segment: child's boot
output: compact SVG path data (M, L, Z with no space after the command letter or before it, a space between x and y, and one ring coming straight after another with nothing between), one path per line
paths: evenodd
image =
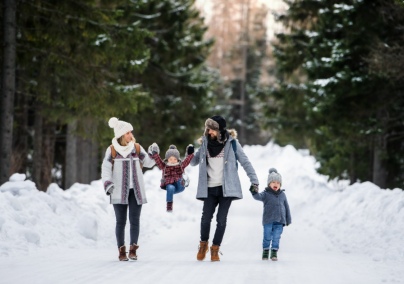
M200 245L198 249L197 260L199 261L203 261L205 259L206 255L206 254L209 250L208 241L200 241Z
M277 261L278 260L277 257L277 250L271 250L271 256L270 257L272 261Z
M210 248L211 254L211 261L213 261L211 262L220 261L219 254L220 253L222 253L219 250L219 246L215 245L214 245Z
M134 244L130 246L129 255L129 259L133 260L137 260L137 257L136 252L139 247L138 245Z
M173 202L167 202L167 211L168 213L172 213L173 209Z
M126 248L125 246L121 246L118 250L119 250L119 261L128 261L129 259L127 257L126 252Z
M268 260L269 256L269 249L264 249L263 252L262 256L262 260Z

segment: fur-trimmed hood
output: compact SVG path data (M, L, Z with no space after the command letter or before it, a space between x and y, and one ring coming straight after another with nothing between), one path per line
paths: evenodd
M234 129L231 129L227 130L231 136L235 139L237 139L238 135L237 131ZM201 136L198 140L198 143L201 144L202 144L202 138ZM204 135L206 136L210 135L209 134L205 128L205 132Z

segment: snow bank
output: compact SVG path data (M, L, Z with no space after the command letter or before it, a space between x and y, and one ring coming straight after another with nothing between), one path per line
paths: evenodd
M55 184L51 184L46 193L37 190L34 183L25 180L25 175L13 175L8 182L0 186L0 256L9 256L50 247L84 248L93 247L110 247L116 245L115 234L115 217L113 208L104 192L101 181L94 181L89 185L76 183L69 189L64 191ZM200 213L202 202L198 202L199 207L195 205L194 191L186 191L176 198L175 209L177 214L166 214L165 209L165 192L159 188L161 173L157 168L146 173L147 196L149 203L143 206L141 222L141 238L143 242L148 241L153 235L161 233L161 228L171 228L179 221L196 221L195 216ZM129 224L126 229L127 243L129 243Z
M404 235L404 194L401 189L383 190L371 183L354 184L341 191L335 190L325 177L316 172L317 161L303 151L298 151L292 146L281 147L270 142L267 146L245 146L245 151L257 172L260 182L260 190L264 188L269 168L276 167L283 177L283 183L292 211L292 226L307 226L307 230L318 230L324 233L332 242L331 250L338 250L348 253L365 253L376 261L404 261L404 247L401 242ZM93 181L91 185L75 184L65 192L53 183L46 193L38 191L33 183L25 180L25 176L13 175L10 181L0 186L0 256L9 256L49 247L66 247L70 248L107 247L115 246L115 219L113 208L103 190L101 181ZM146 172L145 177L148 203L142 207L140 243L152 241L154 234L162 234L162 228L171 228L174 232L179 221L200 222L203 202L195 200L198 174L198 167L188 167L186 170L191 179L191 184L184 192L174 196L174 213L168 215L165 211L165 191L158 189L162 171L156 169ZM248 190L250 183L241 166L239 172L243 188L244 200L234 202L231 211L232 219L241 214L256 214L252 207L262 205L253 200ZM261 216L254 216L260 223ZM128 244L129 235L127 230L126 239Z
M336 190L334 184L327 182L327 178L316 172L316 160L312 157L301 153L290 146L280 147L271 143L265 146L246 146L245 151L252 161L260 179L260 184L265 184L267 171L271 167L276 167L283 177L282 188L285 188L292 212L292 223L301 222L307 225L308 229L320 230L328 237L335 246L330 248L347 253L364 253L368 255L375 261L387 260L404 261L404 245L402 241L404 234L404 193L402 189L386 190L382 189L370 182L357 183L347 187L343 190Z

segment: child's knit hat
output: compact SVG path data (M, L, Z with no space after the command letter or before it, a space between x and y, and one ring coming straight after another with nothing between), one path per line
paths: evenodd
M277 171L275 168L271 168L270 170L269 168L269 173L267 181L267 185L268 185L273 181L278 181L281 185L282 183L282 177Z
M130 131L133 131L133 128L131 124L123 121L119 121L117 118L113 117L109 120L109 126L112 128L114 128L115 138L119 138L125 134Z
M165 157L165 159L169 159L172 155L173 156L179 161L180 161L180 154L175 145L171 145L167 151Z

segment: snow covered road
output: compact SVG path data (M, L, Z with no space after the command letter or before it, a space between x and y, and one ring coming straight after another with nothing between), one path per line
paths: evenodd
M267 171L270 167L276 167L282 175L292 214L292 225L285 229L281 240L278 262L261 260L262 228L261 224L262 204L252 199L248 190L249 182L242 169L239 170L242 182L245 186L244 199L233 203L229 213L227 230L221 248L223 255L220 263L212 263L208 258L201 262L196 261L202 203L195 199L197 168L186 169L191 177L191 186L174 198L174 214L165 213L165 194L157 188L161 173L156 170L148 172L146 176L149 203L142 209L139 261L118 262L114 233L114 219L112 206L106 204L100 184L96 182L92 187L80 185L64 193L54 189L47 194L54 199L41 198L37 200L27 192L14 196L9 193L0 193L0 229L0 283L121 283L125 281L140 283L281 283L323 284L394 283L404 282L403 249L399 241L403 239L403 193L397 190L388 195L365 184L363 191L371 193L369 198L358 189L353 193L333 192L322 177L314 172L314 158L303 156L291 147L283 148L270 144L264 147L257 146L244 148L258 173L261 184L265 183ZM390 224L382 224L384 220L370 215L375 210L392 211L395 215L388 218ZM379 194L389 208L384 208L382 200L377 202L380 208L367 209ZM36 215L34 210L42 210L35 221L24 222L20 216ZM29 229L38 235L39 240L33 239L22 228ZM341 198L353 206L341 205ZM393 227L391 231L386 230L386 225ZM359 208L360 212L352 211L352 208ZM216 223L212 222L212 234ZM392 253L382 253L391 249Z

